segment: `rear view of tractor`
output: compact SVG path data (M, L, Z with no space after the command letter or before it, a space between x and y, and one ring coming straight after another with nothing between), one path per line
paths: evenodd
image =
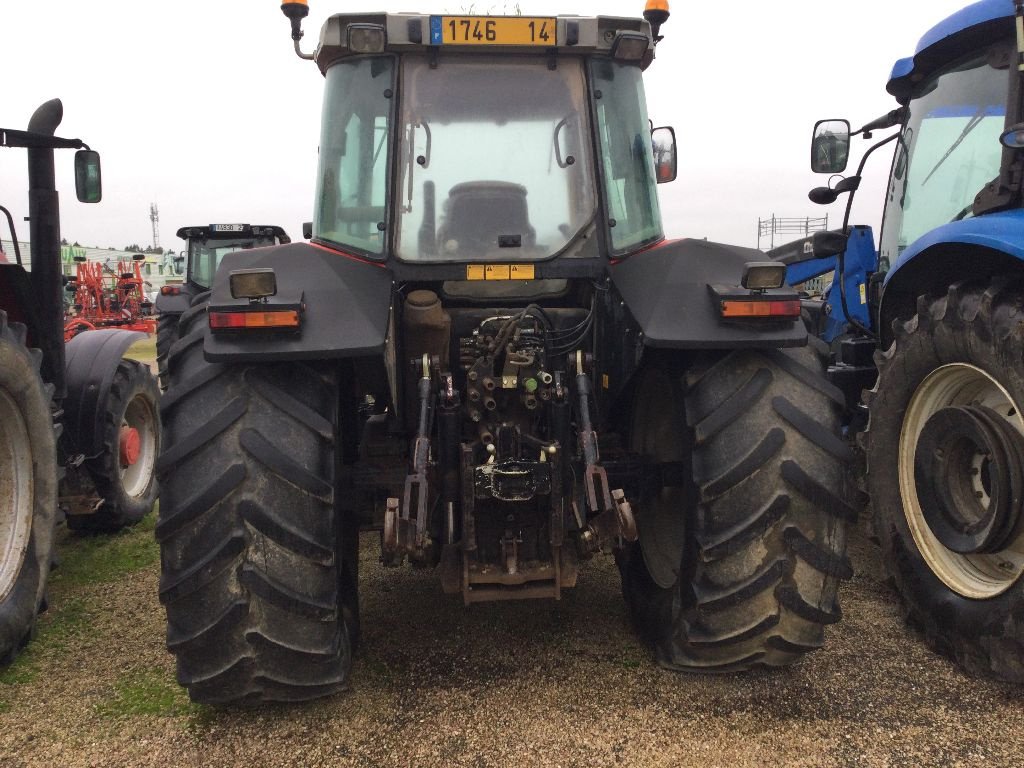
M285 2L299 56L314 60L327 81L311 242L230 253L221 262L209 293L183 314L167 357L166 438L161 464L161 596L180 682L202 703L310 699L344 687L359 634L358 531L378 529L384 564L435 568L442 589L465 602L561 598L588 557L614 553L633 620L666 668L724 672L789 664L823 645L824 627L840 618L836 588L851 572L844 554L846 525L855 516L842 483L849 451L837 434L843 395L825 380L817 346L808 347L797 294L783 285L785 269L756 250L664 237L655 184L675 178L675 134L648 121L642 74L651 63L668 4L652 0L644 17L495 17L380 13L334 15L325 22L314 55L300 50L305 3Z
M829 374L848 394L854 428L866 429L867 484L885 564L902 596L910 621L922 629L930 645L970 670L1024 683L1024 211L1024 10L1019 0L985 0L966 7L923 36L913 57L897 61L887 88L900 106L856 132L870 139L872 131L900 128L868 150L856 175L811 192L811 199L824 204L856 189L869 154L881 147L895 147L880 242L876 252L869 229L854 226L779 250L794 281L837 267L837 276L823 313L810 313L817 330L834 345L838 356ZM829 119L815 126L811 167L833 175L845 170L850 140L849 122Z
M78 148L75 159L76 191L81 202L98 203L101 197L99 156L79 141L54 136L62 116L62 104L56 99L39 107L25 131L0 129L0 146L28 148L31 269L23 262L11 214L2 205L14 246L13 260L0 261L0 664L10 660L28 638L43 601L53 553L58 504L67 514L68 525L76 530L109 531L140 520L154 506L156 491L154 468L161 441L155 380L146 367L121 356L141 334L114 329L84 333L65 344L58 202L54 181L54 149Z
M290 243L290 239L282 228L277 226L263 226L233 223L179 228L177 236L187 242L185 253L186 269L184 283L163 285L155 303L157 314L157 358L161 387L166 388L166 357L171 346L177 339L177 328L180 317L198 296L207 294L212 286L213 277L221 261L226 254L236 251Z

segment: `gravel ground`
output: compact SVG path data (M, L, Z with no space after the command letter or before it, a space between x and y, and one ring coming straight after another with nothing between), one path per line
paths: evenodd
M831 628L825 648L792 669L719 677L686 676L658 669L629 628L614 564L606 557L585 565L578 586L559 603L533 602L463 607L458 600L442 595L434 573L380 567L375 535L364 534L361 591L364 634L348 693L305 705L222 711L191 705L173 681L173 660L163 649L164 617L156 597L158 566L153 562L110 581L55 587L51 609L41 623L41 640L11 681L0 685L0 766L475 766L819 766L1020 765L1024 747L1022 690L969 678L932 653L903 624L894 593L878 578L877 554L871 544L855 540L853 556L858 574L844 591L845 621ZM65 551L82 545L71 539Z

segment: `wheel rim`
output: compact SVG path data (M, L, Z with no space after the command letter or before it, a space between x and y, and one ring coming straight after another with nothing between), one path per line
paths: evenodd
M685 443L677 393L668 375L658 371L646 374L636 395L630 434L630 450L660 464L682 462L685 458ZM640 516L637 521L641 551L650 577L660 588L671 588L678 581L685 536L685 522L680 520L687 503L685 488L677 486L663 486L655 492L642 493Z
M23 564L30 536L33 511L33 475L32 454L26 422L15 401L4 391L0 390L0 602L6 599L14 586Z
M899 482L906 520L918 550L935 576L954 592L971 599L987 599L1000 595L1016 583L1024 571L1024 533L1015 533L1000 551L984 554L961 554L945 546L928 523L928 516L922 506L915 477L915 464L919 442L929 420L941 411L957 407L968 409L980 407L1002 418L1020 434L1024 436L1024 418L1018 405L1006 390L995 378L976 366L959 363L940 367L928 375L913 394L903 422L899 446ZM964 453L960 465L963 472L980 479L985 459L981 455ZM985 510L992 502L988 486L976 479L978 508Z
M155 414L152 403L144 395L138 394L129 402L124 414L119 432L119 438L122 442L117 449L122 487L128 497L139 497L145 494L151 482L158 450L158 439ZM126 440L131 440L131 451L122 443Z

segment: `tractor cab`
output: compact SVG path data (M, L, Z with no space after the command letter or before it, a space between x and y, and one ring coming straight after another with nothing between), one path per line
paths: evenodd
M229 223L179 228L176 235L187 242L183 255L176 258L185 261L185 281L181 283L169 283L162 286L154 306L157 314L157 356L160 381L163 386L166 373L165 359L170 347L178 339L177 326L180 315L189 308L195 296L210 290L216 270L225 256L233 252L290 243L290 238L280 226Z
M647 20L604 17L492 17L407 14L342 14L327 19L314 57L326 80L312 241L371 259L411 264L542 263L557 257L580 258L625 254L663 238L655 183L674 178L674 148L661 141L660 168L656 170L641 74L654 57L654 38Z
M212 224L204 227L184 227L178 230L177 237L186 240L186 283L200 290L209 290L216 270L225 255L235 251L287 243L291 240L280 226L259 226L247 224Z

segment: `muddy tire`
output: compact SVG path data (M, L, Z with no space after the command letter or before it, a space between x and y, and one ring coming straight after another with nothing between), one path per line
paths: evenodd
M161 549L160 599L168 614L167 647L176 656L178 679L194 701L210 704L311 699L338 691L347 683L357 616L355 563L358 541L335 509L334 484L338 390L336 368L293 363L262 365L210 364L203 359L204 314L195 307L183 315L180 338L168 353L170 386L162 404L165 426L165 449L159 463L163 494L156 533Z
M87 515L71 515L67 519L69 529L79 532L102 533L113 532L137 523L152 511L158 494L155 466L161 443L161 425L158 407L160 396L155 378L146 365L133 360L122 359L118 364L108 398L103 421L102 450L100 455L85 464L103 504L94 512Z
M7 321L6 313L0 310L0 666L8 663L29 638L43 600L53 552L58 480L55 431L51 408L52 386L44 384L40 376L41 352L25 347L25 326Z
M853 572L845 556L847 528L858 511L843 497L851 451L837 435L843 395L825 380L815 351L806 349L774 351L739 351L703 358L685 372L671 367L652 367L643 372L635 394L630 447L660 463L679 466L691 482L646 490L636 509L640 539L620 560L626 597L635 626L653 644L660 665L674 669L702 672L723 672L790 664L823 645L824 626L840 620L837 586Z
M886 566L904 603L909 621L921 630L930 646L971 672L1024 683L1024 526L1021 522L1020 495L1013 500L1011 486L1021 490L1024 440L1024 284L997 279L990 284L964 283L953 285L944 296L920 297L915 317L895 325L896 339L887 352L878 354L879 380L869 399L870 419L867 440L868 483L876 530ZM995 535L962 542L961 535L978 536L984 532L987 515L996 522ZM934 440L949 428L945 451ZM943 521L951 518L963 524L951 532ZM976 433L977 415L987 427Z
M178 322L181 314L171 314L161 313L158 317L157 325L156 356L158 371L159 384L161 391L166 391L167 385L167 354L170 348L178 338Z

